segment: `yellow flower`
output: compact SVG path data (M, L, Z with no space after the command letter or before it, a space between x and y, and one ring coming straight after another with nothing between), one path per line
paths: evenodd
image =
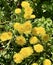
M38 63L34 63L31 65L38 65Z
M39 40L38 41L37 37L33 36L34 37L31 37L29 41L31 45L32 44L36 44Z
M34 50L39 53L40 51L41 53L44 49L42 45L40 44L36 44L38 45L34 45Z
M19 53L15 53L13 57L14 62L17 63L17 64L22 62L23 58L23 56Z
M15 23L14 26L15 31L16 30L21 34L25 33L26 34L30 34L30 33L32 29L32 25L30 21L26 21L26 22L22 24L18 23Z
M25 40L24 36L21 35L21 36L16 37L16 41L15 41L17 44L23 46L21 45L25 45L26 41L26 38Z
M20 8L16 8L15 11L16 14L20 14L21 13L21 9Z
M29 7L31 5L26 1L22 1L21 6L24 8Z
M26 21L23 25L24 29L24 33L26 34L30 34L32 29L32 25L30 21Z
M47 41L49 40L49 35L47 34L45 34L42 36L42 40Z
M35 15L31 15L30 12L29 13L25 13L24 16L25 19L32 19L36 17Z
M31 14L24 14L24 18L26 19L30 19Z
M30 19L31 17L32 12L33 14L33 9L31 7L27 7L26 9L25 7L24 13L25 11L24 18L26 19Z
M46 33L45 28L41 27L34 27L32 30L32 34L35 35L44 35Z
M18 32L21 34L23 34L24 30L24 28L22 24L21 24L18 29Z
M23 25L19 23L14 23L14 29L16 30L21 34L23 34L24 28L23 30Z
M19 27L20 25L20 23L17 22L13 24L15 25L13 26L16 31Z
M22 48L20 52L24 57L25 58L30 57L28 56L32 55L33 51L32 47L24 47L26 48Z
M6 41L11 39L12 37L12 33L10 32L5 32L3 33L2 33L0 37L1 41Z
M32 30L32 34L35 35L37 35L37 31L36 28L38 27L34 27Z
M31 15L30 19L31 18L35 18L36 16L35 15Z
M44 35L46 33L45 28L41 27L38 27L38 31L36 32L40 32L37 34Z
M51 65L52 64L50 60L49 59L45 59L43 62L43 65Z
M30 16L33 12L33 9L31 7L27 7L27 9L26 7L24 11L25 13L26 14L30 14Z
M12 32L7 32L8 34L8 39L12 39Z

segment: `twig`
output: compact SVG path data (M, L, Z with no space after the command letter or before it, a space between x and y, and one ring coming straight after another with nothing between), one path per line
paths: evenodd
M8 24L9 22L10 21L6 22L0 22L0 25Z

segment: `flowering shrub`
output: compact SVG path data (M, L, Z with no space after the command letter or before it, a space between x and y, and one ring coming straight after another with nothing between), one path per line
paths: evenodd
M0 5L2 5L0 9L0 14L1 12L0 19L0 65L53 65L53 22L52 17L53 16L49 17L43 14L46 12L49 12L49 10L52 11L52 5L53 7L52 3L53 2L52 0L51 1L47 1L49 2L48 4L46 0L45 2L44 0L43 4L42 5L41 0L31 0L33 1L29 0L22 1L18 0L11 1L5 0L7 1L1 0L3 1L0 1L1 4ZM50 6L51 5L51 7L47 9L47 6ZM38 9L37 7L39 7L39 11ZM5 2L5 6L4 4ZM50 5L49 3L50 3L51 3ZM41 16L40 14L41 12Z

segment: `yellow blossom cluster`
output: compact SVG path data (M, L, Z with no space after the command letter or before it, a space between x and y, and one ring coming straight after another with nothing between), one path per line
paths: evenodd
M13 58L14 62L18 64L19 63L20 63L26 58L32 55L33 53L40 53L44 51L44 46L39 42L41 42L38 38L39 35L41 38L41 40L46 41L50 40L49 39L49 36L46 32L45 28L41 26L37 27L33 27L33 26L30 20L25 21L24 23L20 23L18 22L14 23L13 27L14 29L14 30L18 31L19 35L17 37L16 35L15 42L16 43L21 46L24 47L22 46L29 43L34 47L32 48L31 46L22 48L21 49L19 52L20 53L15 53L13 56ZM24 9L24 18L27 19L31 19L35 18L35 15L33 13L33 8L31 7L29 2L27 1L22 1L21 5ZM11 40L12 38L12 32L8 31L10 32L4 32L1 34L0 35L0 40L3 41ZM51 61L52 60L46 59L43 60L43 65L51 65L52 64ZM15 11L16 14L20 14L21 13L21 9L20 8L16 8ZM32 65L39 65L39 64L35 62L35 63L30 64ZM29 39L28 37L27 39L27 41L25 35L28 36L26 35L30 35ZM35 51L36 52L34 52L34 51Z
M32 27L32 25L31 21L27 21L23 23L22 24L17 22L16 23L15 22L13 26L15 30L16 30L20 33L19 34L23 35L21 34L27 34L25 35L31 34L32 34L32 35L29 40L30 44L35 44L39 42L39 39L35 36L41 36L41 39L45 41L48 41L49 37L48 33L47 35L46 32L45 28L41 26L39 27ZM16 37L16 43L20 45L25 45L26 41L26 40L24 36L20 36Z
M1 41L6 41L12 39L12 32L2 32L4 33L0 34L0 37Z
M24 18L27 19L31 19L35 18L35 15L31 13L33 13L33 8L31 7L29 2L27 1L22 1L21 5L24 9ZM20 8L16 8L15 11L16 14L20 14L21 13L21 9Z
M24 47L26 48L22 48L19 53L15 53L13 57L14 62L17 63L21 63L23 60L31 55L32 55L33 51L32 47Z
M24 18L27 19L31 19L35 18L35 15L31 14L33 13L33 10L31 6L30 8L30 3L26 1L23 1L21 4L21 5L24 9Z
M46 32L45 28L41 26L39 27L34 27L32 30L32 34L37 36L41 36L41 39L45 41L48 41L49 40L49 36Z
M20 34L24 34L22 33L26 34L30 34L32 29L32 26L31 21L27 21L22 24L18 23L19 22L14 23L14 26L13 26L15 30L17 30Z
M37 35L39 36L40 35L42 36L42 39L44 39L44 34L47 37L48 35L46 34L46 31L45 28L42 27L32 27L32 25L30 21L26 21L26 22L24 22L22 25L21 23L16 23L14 24L14 29L16 29L19 33L21 33L20 31L22 30L22 34L19 36L17 36L15 41L17 44L22 46L22 45L25 45L27 43L26 38L22 35L24 33L24 34L32 34L32 36L29 38L29 40L28 40L30 44L33 44L33 49L32 49L32 47L25 47L20 50L19 54L21 54L20 56L23 58L16 58L16 59L14 59L14 60L16 63L21 63L23 59L23 60L31 55L32 55L33 52L33 49L34 49L34 50L36 53L40 53L44 51L44 46L41 43L39 43L39 39L37 38ZM37 63L34 63L32 65L39 65ZM19 26L21 26L22 27L21 29L20 28ZM19 30L21 30L19 31ZM22 26L23 26L23 27ZM47 36L46 35L47 35ZM16 55L16 54L15 54ZM18 54L17 54L18 55Z
M48 34L46 34L45 28L41 26L40 27L36 27L32 28L32 24L31 21L27 20L29 21L26 21L22 24L17 22L13 24L15 25L13 26L15 30L17 30L20 34L24 34L22 33L26 34L30 34L32 31L32 34L37 36L38 35L44 36L41 38L47 38L48 39L49 38Z
M47 35L45 29L45 28L40 26L38 27L33 27L32 29L32 26L31 21L27 20L29 21L26 21L23 23L22 24L17 22L13 24L15 25L13 26L15 30L17 30L20 34L24 34L23 33L27 35L30 34L37 36L39 36L37 35L41 36L42 40L47 41L48 41L49 37L48 33ZM24 18L27 19L35 18L35 15L31 14L33 13L33 8L31 8L30 3L27 1L22 1L21 5L24 9ZM38 41L36 38L36 42L35 40L34 42L35 38L34 36L31 41L31 38L30 40L31 42L29 43L33 44L37 43ZM16 14L21 13L21 9L20 8L16 8L18 9L15 9L15 13L18 13ZM31 32L32 32L32 33L31 34ZM32 42L33 42L34 43L32 43Z
M32 30L32 34L35 35L44 35L46 33L45 28L44 28L40 26L41 27L34 27Z
M33 54L33 52L35 51L38 53L42 52L44 49L44 48L41 44L38 44L34 45L34 50L34 51L33 50L32 47L27 47L21 48L20 52L15 54L14 53L13 59L15 63L20 63L26 58ZM18 36L16 39L16 43L22 46L22 44L23 46L26 42L25 38L21 35L22 36ZM35 41L36 43L38 39L35 37L36 41L34 40L34 44L35 44ZM32 44L33 44L33 43L32 42Z

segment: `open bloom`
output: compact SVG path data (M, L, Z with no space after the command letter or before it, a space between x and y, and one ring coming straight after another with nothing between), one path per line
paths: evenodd
M15 41L17 44L23 46L21 45L25 45L26 41L27 40L23 37L25 36L20 35L22 36L17 36Z
M32 44L35 44L39 41L37 37L33 36L34 37L31 37L29 41L31 45Z
M13 26L15 30L19 29L20 23L17 22L13 24L15 25Z
M25 13L26 14L30 14L30 16L33 12L33 9L31 7L27 7L27 9L26 7L24 11Z
M16 8L15 11L16 14L20 14L21 13L21 9L20 8Z
M31 15L30 14L26 14L25 12L24 17L26 19L30 19Z
M30 57L28 56L32 55L33 51L32 47L26 47L22 48L20 52L24 57L25 58Z
M45 59L43 62L43 65L51 65L52 64L50 60L49 59Z
M38 45L34 45L34 50L39 53L43 51L44 49L42 45L40 44L36 44Z
M17 63L17 64L22 62L23 58L23 56L19 53L15 53L13 57L14 62Z
M22 1L21 6L24 8L29 7L31 5L26 1Z
M10 32L3 32L0 37L1 41L6 41L12 39L12 33Z
M21 34L23 34L24 29L22 24L21 24L17 22L15 23L14 24L14 29L16 30Z
M30 21L26 21L23 25L24 29L24 33L26 34L30 34L32 29L32 25Z

